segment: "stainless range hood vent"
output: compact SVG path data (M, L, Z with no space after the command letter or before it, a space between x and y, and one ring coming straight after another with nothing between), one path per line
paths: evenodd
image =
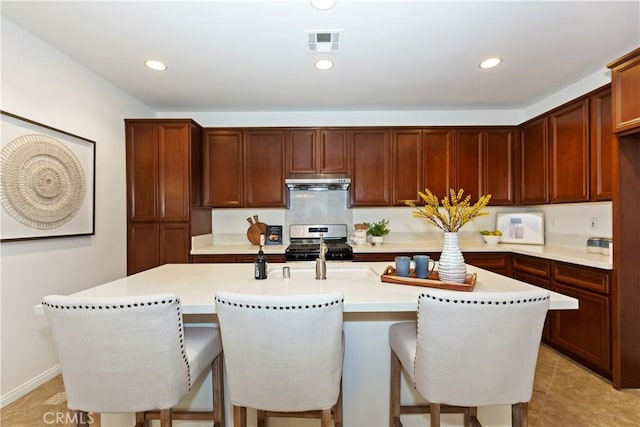
M284 180L289 190L294 191L343 191L348 190L351 180L347 175L335 174L298 174L294 175L290 175Z

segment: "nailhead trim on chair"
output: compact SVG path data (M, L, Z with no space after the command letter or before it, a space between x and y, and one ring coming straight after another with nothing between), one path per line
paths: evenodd
M113 309L125 309L164 304L172 304L176 303L178 304L176 309L178 317L178 322L180 323L182 316L179 297L175 299L170 299L158 301L138 303L121 304L107 305L109 304L101 305L66 305L50 304L43 301L42 304L49 307L61 310L70 309L106 310ZM184 330L181 331L179 339L180 344L181 354L187 368L188 382L188 390L191 391L191 370L188 358L184 346Z
M423 293L419 297L429 298L433 300L437 300L441 302L452 303L456 304L458 303L465 304L496 305L519 304L538 301L542 301L550 299L550 296L536 298L520 299L508 301L498 301L470 300L461 300L449 298L438 297L428 294Z
M285 310L308 309L312 309L332 306L343 302L343 299L333 301L322 304L299 305L285 306L279 306L259 305L249 304L233 303L216 297L215 300L223 304L232 306L240 308L261 309L268 310Z

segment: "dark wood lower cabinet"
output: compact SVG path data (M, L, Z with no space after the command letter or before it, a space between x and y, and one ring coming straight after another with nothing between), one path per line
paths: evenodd
M611 362L611 324L610 293L611 271L598 269L512 253L512 277L516 279L578 299L579 308L575 310L567 310L549 311L542 336L544 341L565 354L606 377L611 378L612 371Z
M551 342L553 346L561 350L602 375L611 378L611 365L610 318L609 297L560 284L553 284L552 290L579 299L579 310L561 310L552 312L552 319Z
M254 263L256 255L246 254L216 254L214 255L191 255L191 263ZM267 263L285 263L285 254L267 254Z
M188 222L130 222L128 228L128 255L127 270L128 274L133 274L161 265L169 263L189 263L189 254L191 242L190 231L190 226Z

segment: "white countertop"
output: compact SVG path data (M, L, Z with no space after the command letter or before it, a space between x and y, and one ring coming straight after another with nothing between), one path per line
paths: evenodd
M506 252L534 256L547 259L591 267L612 270L612 260L609 255L587 253L586 248L545 245L503 244L488 244L472 241L461 241L460 245L463 252ZM414 241L412 242L385 242L382 246L362 245L352 245L355 254L406 252L440 252L443 244L439 241ZM206 246L191 250L191 255L239 254L256 254L259 247L248 243L223 243ZM266 245L263 250L266 254L284 254L287 245Z
M184 314L215 314L214 295L221 290L244 293L275 295L342 292L344 296L344 312L415 312L417 308L417 296L425 290L437 292L458 294L460 292L382 282L380 276L389 263L327 262L327 280L315 280L315 262L298 262L286 264L269 264L269 274L266 280L253 279L253 264L167 264L73 294L79 296L113 297L165 293L175 293L180 297ZM467 265L467 273L477 273L477 281L473 292L526 291L536 287L523 282ZM550 309L578 309L578 300L552 291ZM290 267L291 279L282 279L282 269L285 265Z

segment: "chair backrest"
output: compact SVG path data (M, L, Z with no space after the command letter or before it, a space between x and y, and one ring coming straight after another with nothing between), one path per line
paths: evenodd
M228 385L229 398L234 405L249 407L263 410L292 412L331 408L337 401L340 391L344 347L342 333L343 311L343 295L338 293L318 295L283 296L262 296L220 292L215 295L215 304L221 331Z
M183 324L180 301L177 296L170 294L150 296L111 298L77 297L51 295L43 298L43 308L49 320L55 345L59 358L69 409L95 412L138 412L155 409L167 409L175 406L190 388L190 371L187 356L185 352Z
M420 295L418 301L417 344L415 363L415 386L422 396L430 402L462 406L480 406L503 405L529 401L531 397L536 363L545 318L549 304L549 292L541 289L524 292L491 293L427 292Z

